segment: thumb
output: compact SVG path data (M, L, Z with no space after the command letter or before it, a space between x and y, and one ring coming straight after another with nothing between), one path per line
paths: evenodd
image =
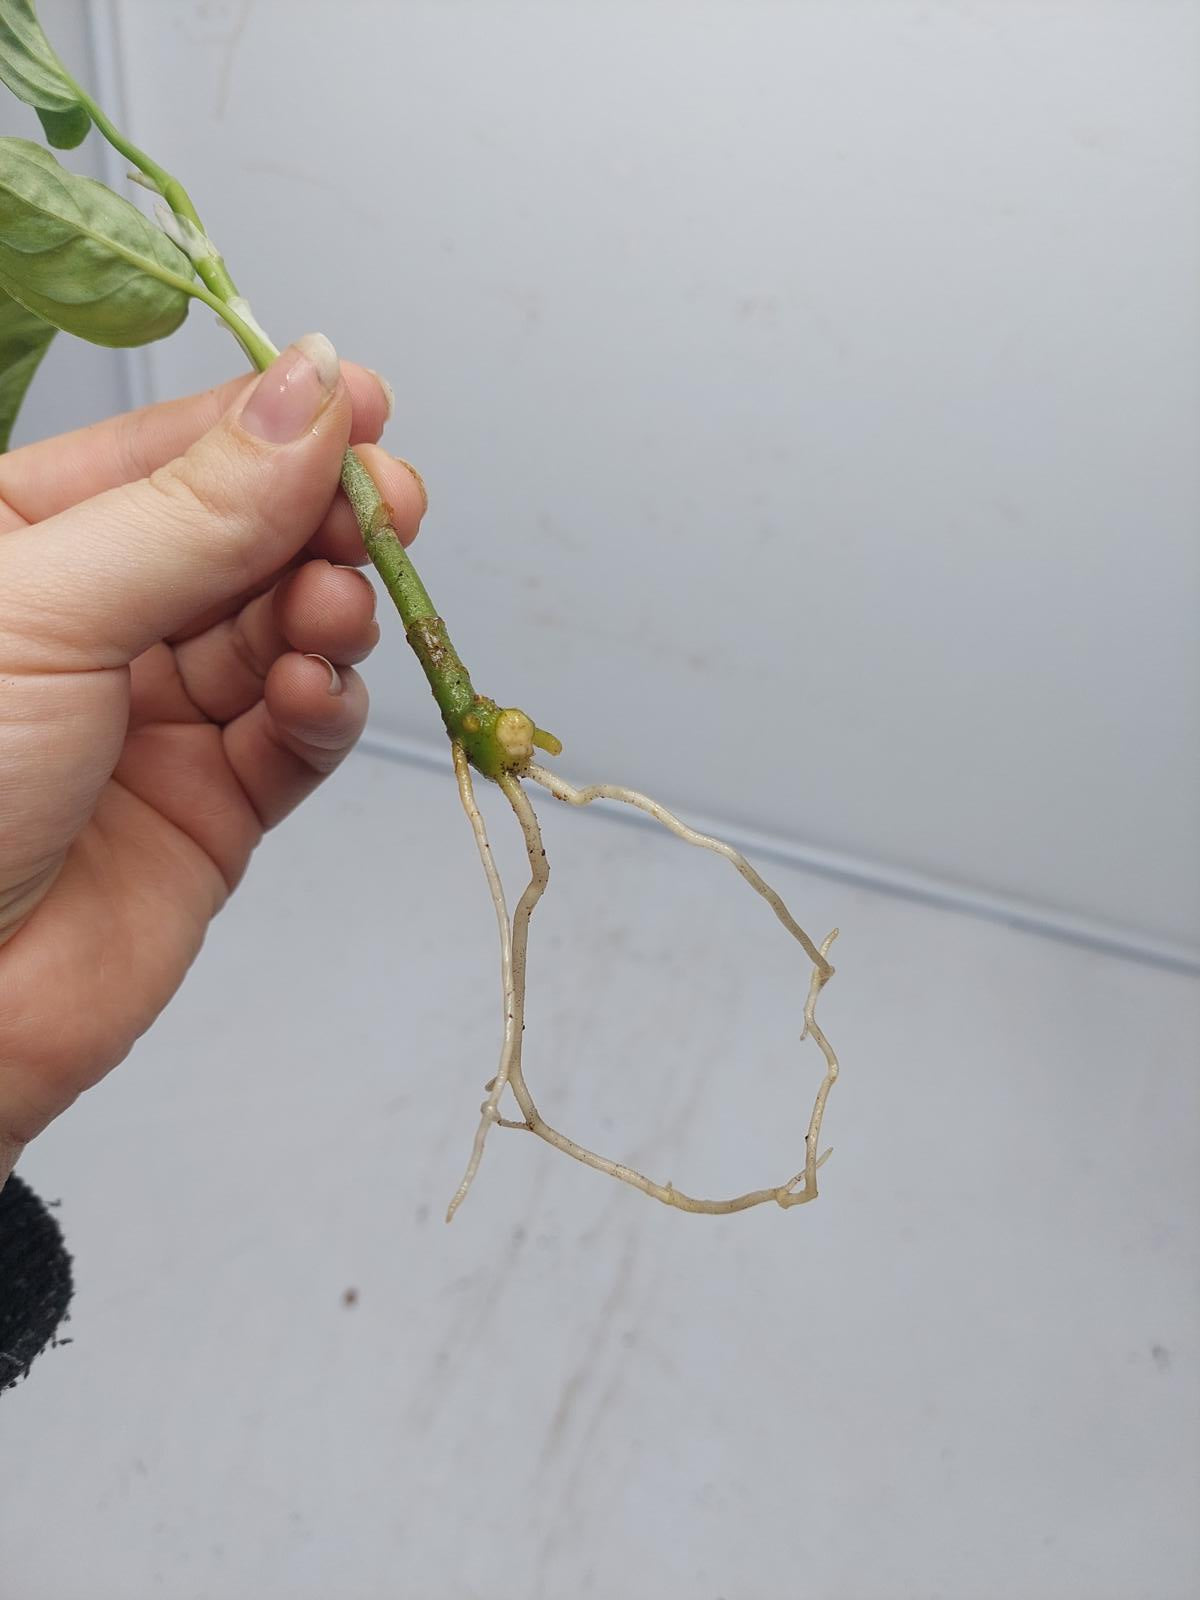
M181 457L140 480L109 491L0 541L0 645L6 664L19 670L83 670L123 665L200 614L262 581L292 558L317 531L338 488L340 462L348 442L352 407L334 348L324 336L314 333L289 346L222 418Z

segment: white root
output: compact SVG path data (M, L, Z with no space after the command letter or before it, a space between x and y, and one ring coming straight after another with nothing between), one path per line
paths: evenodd
M491 1125L500 1120L498 1107L510 1070L516 1034L514 1028L515 987L513 980L511 931L503 887L491 850L484 822L476 800L470 768L463 747L456 741L453 746L453 756L460 799L471 825L484 870L496 915L500 942L504 1030L500 1061L496 1076L488 1085L489 1094L481 1109L481 1117L465 1174L448 1207L446 1218L448 1223L466 1196L480 1164L487 1135Z
M742 854L723 841L700 833L684 824L664 807L643 794L622 786L598 783L577 789L548 770L536 765L527 767L527 776L561 801L576 806L584 806L598 799L607 799L629 805L649 815L686 843L712 851L730 862L747 882L765 899L789 933L798 941L822 976L822 983L832 976L833 970L824 955L796 922L778 893L767 884Z
M816 1095L805 1138L805 1167L783 1185L756 1190L723 1200L700 1200L584 1148L546 1123L539 1113L523 1076L522 1051L529 925L532 912L547 885L549 872L536 813L519 780L508 774L498 780L523 832L531 875L510 921L464 751L455 743L454 758L460 796L475 836L499 925L504 1009L504 1039L498 1072L489 1085L466 1171L446 1213L448 1222L463 1201L478 1170L488 1132L493 1125L528 1130L571 1157L677 1209L694 1214L729 1214L772 1201L785 1209L817 1197L817 1172L831 1152L817 1153L826 1100L839 1071L837 1058L815 1018L816 1000L834 970L827 957L838 930L834 929L818 947L794 920L780 896L736 849L690 828L656 802L635 791L614 785L572 786L536 764L526 768L525 775L563 802L581 807L600 797L628 804L649 814L683 841L725 857L767 903L813 963L801 1037L812 1037L825 1059L826 1073ZM504 1118L498 1109L506 1087L512 1090L523 1120Z

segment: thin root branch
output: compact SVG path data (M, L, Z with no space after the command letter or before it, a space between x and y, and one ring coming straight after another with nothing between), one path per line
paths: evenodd
M487 1085L488 1097L483 1106L467 1168L447 1210L446 1220L450 1222L467 1193L480 1164L488 1131L499 1120L498 1104L507 1082L515 1047L521 1031L513 1025L514 989L511 930L502 883L493 858L484 822L476 800L470 768L462 745L455 740L452 749L460 799L471 825L497 918L501 957L502 1001L505 1024L499 1067L495 1076Z
M601 784L575 788L547 769L531 764L526 775L558 799L573 806L584 806L598 799L608 799L629 805L649 815L686 843L712 851L730 862L747 882L765 899L783 925L802 947L817 970L822 984L832 976L834 970L814 943L794 919L779 894L767 884L741 853L726 843L688 827L659 803L636 791L622 786Z
M813 1200L817 1194L817 1173L831 1152L818 1153L820 1129L828 1094L839 1073L837 1058L815 1018L816 1000L834 970L827 957L838 931L834 929L818 947L797 924L782 899L739 852L723 842L689 828L658 803L633 790L609 784L575 788L541 767L531 765L525 774L563 802L581 807L600 797L621 802L644 811L684 841L724 856L767 903L813 963L801 1038L812 1037L823 1054L827 1070L816 1097L806 1133L804 1168L786 1183L720 1200L697 1199L670 1184L659 1184L631 1168L590 1151L550 1126L540 1114L525 1081L522 1058L529 927L531 915L548 882L549 870L538 821L531 802L517 778L506 773L497 780L522 828L531 875L510 922L502 887L475 797L469 766L461 745L454 743L454 760L460 795L476 839L499 925L504 1016L504 1038L498 1071L489 1084L466 1172L446 1214L449 1222L464 1199L478 1170L488 1132L493 1125L528 1131L582 1163L630 1185L665 1204L691 1214L726 1215L772 1201L784 1209ZM500 1115L499 1104L506 1088L511 1089L522 1114L521 1121Z

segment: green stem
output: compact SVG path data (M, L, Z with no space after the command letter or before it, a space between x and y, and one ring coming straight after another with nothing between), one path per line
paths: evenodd
M96 127L108 142L147 178L151 180L172 212L192 225L202 235L207 236L199 216L186 190L182 184L125 136L100 107L80 85L71 80ZM211 293L224 303L240 298L235 284L221 256L215 253L194 263L198 274Z
M348 450L342 461L341 484L354 511L367 551L398 611L407 631L416 621L436 617L436 609L415 567L391 524L388 509L367 469L353 450Z
M202 286L190 285L190 292L213 308L231 328L251 362L262 370L279 352L258 326L247 322L241 311L247 308L222 257L216 250L186 189L174 176L125 136L84 88L72 79L72 84L100 133L157 190L172 213L208 244L211 252L190 259Z
M250 361L260 372L264 371L279 354L279 350L257 325L248 324L239 314L237 307L226 302L204 285L192 281L180 285L192 296L211 308L230 328Z
M469 673L450 640L448 632L391 521L390 510L360 458L350 449L342 460L341 483L355 514L367 551L405 625L407 639L423 669L450 738L461 743L473 766L491 778L528 762L535 744L553 751L558 742L538 729L523 712L503 708L474 690Z
M470 677L393 525L390 510L359 456L347 449L342 462L341 483L353 509L368 553L405 625L406 636L426 675L450 738L461 743L472 764L489 778L526 767L536 746L555 755L561 747L555 737L538 728L526 714L514 708L505 709L474 691ZM210 253L198 252L192 261L201 282L189 284L189 292L211 307L231 327L253 365L262 372L279 352L253 320L221 256L213 249ZM100 133L157 189L173 213L203 242L211 243L198 213L183 185L122 133L80 85L74 85Z

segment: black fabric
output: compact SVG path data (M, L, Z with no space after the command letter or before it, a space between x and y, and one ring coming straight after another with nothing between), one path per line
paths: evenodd
M10 1387L26 1374L34 1358L52 1341L68 1309L73 1291L71 1264L59 1226L37 1195L14 1174L0 1191L0 1392Z

